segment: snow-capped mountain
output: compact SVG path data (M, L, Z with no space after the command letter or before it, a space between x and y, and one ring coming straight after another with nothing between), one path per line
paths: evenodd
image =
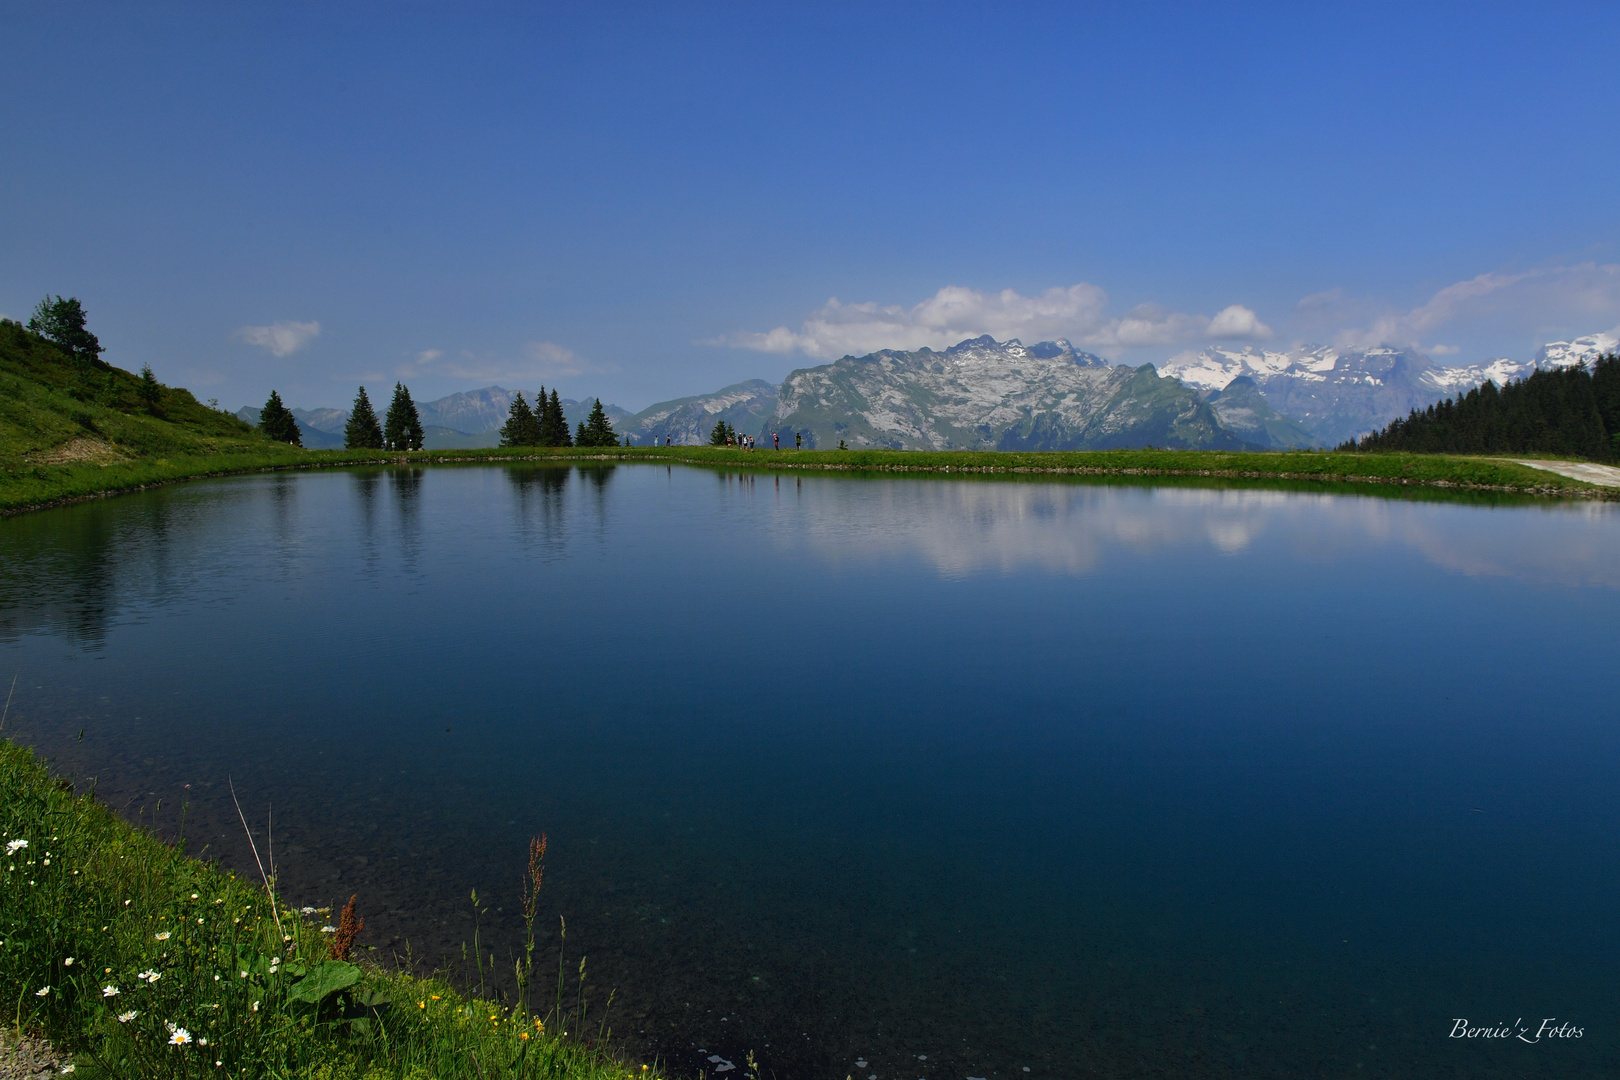
M1613 335L1597 334L1568 341L1547 343L1529 363L1500 358L1473 365L1438 366L1426 354L1388 346L1355 350L1305 344L1281 351L1215 346L1168 360L1161 369L1207 396L1241 378L1252 379L1267 402L1279 413L1302 423L1321 444L1334 445L1381 427L1408 412L1491 381L1499 385L1528 376L1535 370L1590 362L1620 345Z
M1538 351L1532 363L1536 368L1545 369L1574 366L1581 363L1592 363L1601 356L1620 352L1620 339L1611 334L1597 333L1569 341L1549 342Z
M768 430L805 433L813 446L887 447L925 449L1067 449L1154 446L1238 449L1247 442L1223 427L1211 406L1177 380L1161 377L1152 366L1114 366L1061 340L1026 346L1016 339L1001 343L986 335L938 352L926 348L912 352L885 350L791 373L784 382Z

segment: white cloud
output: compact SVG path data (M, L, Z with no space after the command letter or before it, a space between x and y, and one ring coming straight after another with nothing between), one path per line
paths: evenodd
M1170 345L1205 336L1236 338L1270 338L1272 332L1250 309L1235 304L1213 318L1170 311L1155 305L1142 305L1121 316L1110 315L1106 292L1094 285L1082 283L1068 287L1055 287L1030 297L1009 289L991 293L949 285L911 308L869 302L846 304L833 297L794 330L782 325L767 332L744 332L702 342L777 354L799 352L814 358L831 359L886 349L945 348L986 333L1000 340L1017 337L1028 342L1065 337L1081 348L1110 349Z
M1373 315L1366 324L1339 331L1334 343L1342 347L1389 345L1422 349L1434 353L1456 352L1456 347L1423 344L1444 327L1474 327L1494 323L1533 328L1542 335L1565 336L1589 333L1594 325L1609 325L1620 318L1620 264L1584 264L1544 267L1517 273L1488 272L1441 288L1423 304L1404 312L1387 310ZM1300 307L1325 296L1330 304L1339 304L1344 294L1336 290L1301 300Z
M284 321L265 326L244 326L239 329L238 336L248 344L268 349L274 356L283 357L299 350L320 334L321 328L319 322L296 322Z
M442 350L434 349L429 349L418 352L417 359L417 364L429 364L443 356Z
M1209 322L1208 336L1218 339L1237 339L1262 340L1274 337L1272 329L1262 322L1253 310L1240 305L1231 305L1221 311Z

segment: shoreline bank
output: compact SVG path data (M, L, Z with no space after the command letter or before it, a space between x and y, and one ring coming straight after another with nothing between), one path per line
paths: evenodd
M1344 453L1331 451L1260 453L1160 450L1054 451L1049 452L856 450L852 451L745 450L707 447L519 448L398 452L372 451L309 451L256 455L181 456L98 465L32 466L0 474L0 516L8 516L187 481L266 472L373 466L391 467L470 464L611 462L679 464L700 467L727 466L772 471L791 470L955 476L1115 476L1129 478L1186 478L1316 485L1384 486L1612 501L1620 500L1620 489L1595 485L1517 460L1446 455Z

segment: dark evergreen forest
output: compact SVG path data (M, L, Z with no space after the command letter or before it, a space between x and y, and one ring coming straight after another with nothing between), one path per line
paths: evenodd
M1498 388L1492 382L1394 421L1382 430L1341 446L1341 450L1500 454L1550 453L1596 460L1620 459L1620 357L1608 354L1592 365L1533 372L1530 377Z

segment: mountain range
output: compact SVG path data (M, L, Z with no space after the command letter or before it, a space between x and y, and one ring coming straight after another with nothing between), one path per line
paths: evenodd
M1588 362L1620 346L1613 335L1596 334L1544 345L1528 363L1501 358L1474 365L1443 366L1416 350L1389 347L1353 348L1301 345L1285 350L1213 346L1155 365L1115 365L1060 340L1029 345L982 336L943 350L885 350L794 371L779 385L752 379L714 392L660 402L636 413L604 404L613 427L636 444L704 444L718 421L768 441L772 432L781 432L787 444L799 433L810 447L887 447L899 449L1094 449L1143 446L1207 449L1273 449L1336 445L1490 379L1501 385L1540 370ZM497 445L514 393L497 385L417 404L429 450ZM341 447L347 409L292 409L308 447ZM570 428L584 418L592 402L562 400ZM246 406L235 415L256 424L259 410Z

